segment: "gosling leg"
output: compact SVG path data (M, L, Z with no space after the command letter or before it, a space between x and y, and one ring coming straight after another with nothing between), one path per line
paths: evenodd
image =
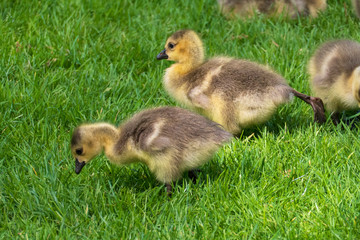
M167 195L170 199L172 196L172 187L170 183L165 183L165 184L167 191Z
M202 171L198 169L192 169L194 170L189 170L188 173L189 178L191 179L194 184L196 184L197 179L199 171L200 172Z
M337 126L340 122L340 113L338 112L334 112L331 114L331 118L334 125Z
M321 124L326 122L325 111L323 103L321 99L316 97L312 97L301 93L293 89L292 93L297 97L309 104L310 104L313 109L314 113L314 121Z

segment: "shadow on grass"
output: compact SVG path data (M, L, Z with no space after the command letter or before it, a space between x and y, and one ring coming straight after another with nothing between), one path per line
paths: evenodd
M91 181L86 183L90 185L95 186L100 183L104 191L117 193L125 189L136 194L147 192L149 190L160 187L159 194L166 196L166 189L165 184L159 182L144 164L136 164L122 167L112 166L106 168L103 163L97 172L89 173L93 177L79 181ZM216 161L213 158L210 162L198 169L200 170L197 174L196 182L194 183L191 177L189 177L188 172L184 172L183 176L184 177L173 183L173 193L177 192L186 185L191 184L195 186L194 188L199 187L209 179L211 181L216 181L224 171L224 168ZM69 185L76 181L66 180L64 176L64 184ZM86 169L82 174L86 174L86 171L92 171L92 169ZM69 178L77 176L74 172Z
M297 131L297 129L305 127L309 123L302 121L297 121L297 119L295 119L289 116L285 116L285 117L278 113L278 114L274 115L271 119L266 122L262 124L253 126L248 128L246 128L239 134L235 136L238 140L243 140L247 138L252 135L256 138L264 137L263 136L265 131L274 135L278 135L285 131L291 133Z

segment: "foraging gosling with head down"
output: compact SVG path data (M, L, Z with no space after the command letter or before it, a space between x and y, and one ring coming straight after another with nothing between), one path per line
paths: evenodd
M175 107L161 107L142 111L131 118L117 128L107 123L103 123L87 124L81 125L74 130L71 141L71 148L72 154L75 158L75 171L78 175L83 167L92 159L103 151L112 163L120 165L136 162L141 162L147 165L152 173L156 176L157 180L166 184L168 194L170 195L172 190L171 183L181 178L184 171L193 170L205 163L221 146L232 138L232 135L221 128L218 124L207 119L200 115L191 112L187 110Z
M250 61L230 58L226 57L217 57L204 61L204 48L201 40L195 32L191 30L180 30L171 35L166 42L165 49L157 55L157 59L165 59L176 62L166 69L163 80L164 86L168 93L179 102L206 116L212 120L222 125L228 131L234 134L238 134L243 128L262 123L268 120L276 110L278 106L284 103L289 102L294 95L312 106L315 114L315 119L318 123L326 121L323 106L321 99L308 96L298 92L289 86L283 77L264 66Z
M335 125L339 123L340 112L346 110L354 110L360 108L360 43L349 40L335 40L324 44L318 48L310 60L308 68L311 76L310 81L312 90L314 94L323 100L326 110L332 113L331 118Z
M218 3L221 9L222 13L228 16L232 16L249 17L253 16L257 12L258 12L272 16L277 16L282 14L287 17L293 18L297 18L299 16L306 16L317 17L319 11L321 11L325 9L327 5L325 0L218 0Z

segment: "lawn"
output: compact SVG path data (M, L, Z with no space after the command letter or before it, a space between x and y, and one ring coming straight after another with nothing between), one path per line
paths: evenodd
M55 1L11 1L1 0L0 5L0 77L0 239L231 239L360 239L360 181L359 124L333 126L330 120L322 126L313 123L313 114L310 107L298 99L281 107L268 123L245 130L242 135L220 149L209 162L202 167L196 185L186 176L176 184L172 198L168 200L164 185L158 182L144 165L136 164L120 168L110 164L104 156L97 157L77 175L74 171L75 163L70 152L71 131L80 123L105 121L116 125L142 109L166 105L177 105L162 88L162 75L171 62L156 60L156 55L163 49L167 37L176 30L187 28L197 31L202 37L208 57L223 55L253 60L270 66L287 79L296 90L310 95L307 68L308 60L319 44L331 39L346 38L360 41L360 22L352 11L350 1L328 1L328 9L316 19L302 19L290 20L260 16L247 20L228 20L221 15L215 0L132 1L128 0L90 1L65 0Z

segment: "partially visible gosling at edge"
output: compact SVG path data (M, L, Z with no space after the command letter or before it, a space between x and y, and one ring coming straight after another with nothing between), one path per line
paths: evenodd
M277 16L282 14L287 17L294 18L301 16L306 16L317 17L319 11L321 11L325 9L327 5L325 0L217 0L222 12L228 16L232 16L237 15L241 17L249 17L253 16L257 12L258 12L272 16Z
M167 189L168 195L171 195L172 188L171 183L181 178L184 171L193 170L205 163L221 146L232 138L232 135L224 130L217 124L197 114L191 112L187 110L175 107L162 107L154 109L145 110L135 115L117 128L110 124L106 123L85 124L78 127L74 130L71 141L71 151L75 159L75 171L78 175L83 167L92 159L103 151L112 163L120 165L136 162L141 162L147 165L158 181L165 183Z
M335 125L339 123L340 112L346 110L354 110L360 108L360 43L349 40L334 40L326 43L319 47L311 59L308 66L311 77L310 80L313 93L324 101L325 109L332 113L331 118Z
M179 102L206 116L212 120L222 125L228 131L234 134L238 134L244 128L265 122L273 115L279 105L289 102L294 95L312 106L315 116L315 121L322 123L326 120L323 105L321 99L308 96L298 92L289 86L283 77L264 66L250 61L230 58L226 57L217 57L204 61L204 48L201 40L195 32L191 30L181 30L176 32L171 36L167 40L163 51L157 55L157 59L165 59L176 62L166 70L163 81L164 86L168 93Z
M352 4L353 4L354 11L358 18L360 18L360 0L352 0Z

